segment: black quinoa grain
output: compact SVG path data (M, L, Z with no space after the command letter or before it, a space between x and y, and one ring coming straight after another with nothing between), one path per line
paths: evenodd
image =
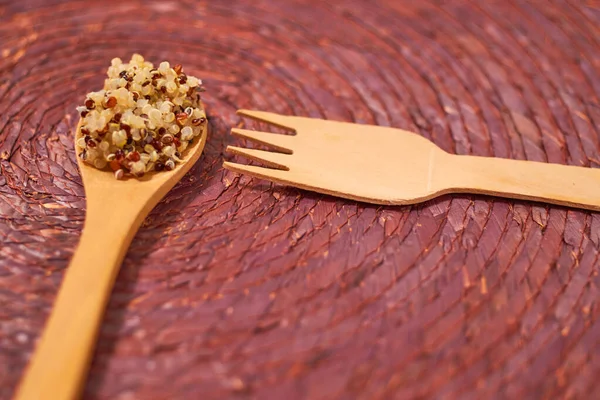
M129 125L122 123L120 123L120 129L124 130L127 133L128 137L131 133L131 127Z
M153 142L152 140L151 144L157 151L161 151L163 147L163 143L156 139L153 139Z

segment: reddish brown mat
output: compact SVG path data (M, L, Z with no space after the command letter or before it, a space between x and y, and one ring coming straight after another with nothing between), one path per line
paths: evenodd
M72 146L77 106L88 91L101 87L110 58L139 52L155 63L165 59L204 79L212 130L201 162L153 212L133 242L111 298L85 394L85 399L383 399L398 398L485 399L592 398L600 389L600 329L599 286L600 214L527 203L468 196L447 196L416 207L376 207L303 192L232 174L221 169L225 146L235 142L228 129L243 122L233 111L246 108L394 126L419 132L450 152L600 167L600 9L596 1L273 1L82 1L28 0L0 2L0 398L11 396L44 323L81 231L85 204Z

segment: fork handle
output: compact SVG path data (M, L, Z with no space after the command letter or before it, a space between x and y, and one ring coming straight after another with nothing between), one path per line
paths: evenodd
M442 182L452 192L459 192L476 193L517 199L537 201L559 205L586 209L600 212L600 169L529 161L473 156L450 155L451 162L447 163L444 167Z
M85 382L90 361L93 353L98 332L109 296L120 266L132 239L144 218L145 213L129 215L114 207L110 201L105 204L93 202L88 207L83 231L76 251L67 269L52 311L36 349L15 396L15 400L39 400L43 399L64 400L73 400L78 398Z

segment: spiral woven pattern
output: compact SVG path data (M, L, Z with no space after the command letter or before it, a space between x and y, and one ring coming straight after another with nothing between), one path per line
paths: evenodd
M600 162L600 7L593 1L357 1L331 2L306 0L170 1L91 1L23 0L0 3L0 398L9 400L31 355L79 237L86 209L72 142L78 116L75 110L87 92L101 87L110 59L138 52L154 63L166 60L203 79L207 91L203 96L210 118L210 135L202 159L151 214L133 241L112 294L84 394L84 399L417 399L534 399L589 398L600 389L600 329L599 288L600 214L538 204L473 196L445 196L414 207L378 207L309 193L230 173L221 167L227 144L248 145L229 134L231 126L266 129L264 125L240 119L234 111L241 108L392 126L418 132L451 153L534 160L599 168Z

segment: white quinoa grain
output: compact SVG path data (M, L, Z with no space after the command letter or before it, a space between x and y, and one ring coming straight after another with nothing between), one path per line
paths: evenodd
M176 150L175 149L173 146L165 146L162 151L166 156L171 157L174 155Z
M166 88L168 93L174 93L177 89L177 85L175 82L171 81L166 84Z
M175 114L171 112L167 114L166 114L164 118L165 122L169 123L174 121L175 119Z
M159 64L159 72L163 73L164 74L170 69L170 65L169 62L165 61L164 61Z
M112 135L112 141L115 146L119 147L123 147L125 144L127 140L127 136L125 132L126 131L120 130L118 131L114 131Z
M172 106L173 104L169 102L163 102L160 107L160 109L161 113L166 114L171 112Z
M185 126L181 131L181 140L188 141L192 138L193 134L193 131L191 127L189 126Z
M101 158L96 158L93 162L94 166L99 169L105 168L107 164L105 160Z
M189 87L193 88L199 86L199 84L202 82L197 79L197 78L190 76L188 76L188 78L187 83Z
M147 103L142 107L142 113L146 115L150 115L148 114L153 110L153 106L151 104Z
M159 123L162 118L162 113L159 111L161 110L153 109L148 113L149 118L155 122L155 123Z

